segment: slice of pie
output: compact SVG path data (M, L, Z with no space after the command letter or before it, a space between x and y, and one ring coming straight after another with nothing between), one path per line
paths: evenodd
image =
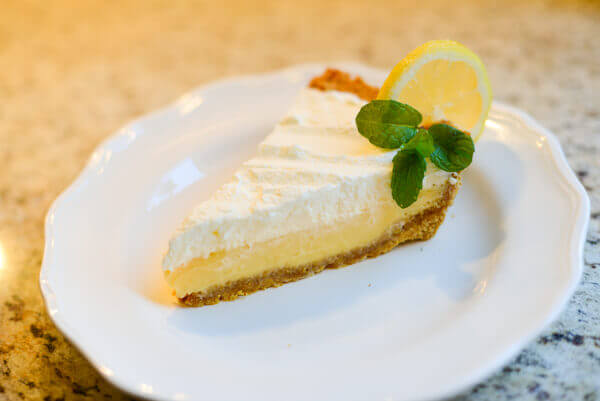
M359 78L351 79L347 73L329 69L321 76L315 78L301 91L289 112L259 146L257 155L243 164L233 178L208 199L197 206L173 237L163 264L166 279L181 302L191 306L212 304L308 277L329 268L337 268L386 253L405 241L430 239L444 220L445 212L452 202L460 185L460 174L442 171L428 161L423 187L415 203L404 209L398 206L392 197L390 186L392 162L395 152L375 147L356 130L355 118L361 107L376 96L378 91Z

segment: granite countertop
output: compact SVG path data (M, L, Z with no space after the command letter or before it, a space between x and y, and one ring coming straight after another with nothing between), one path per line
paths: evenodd
M459 396L457 400L600 400L600 40L600 3L589 1L419 1L419 6L397 0L370 2L306 0L300 1L199 1L192 4L160 0L150 2L141 0L68 2L3 1L0 13L0 274L0 400L35 400L124 399L131 398L106 382L52 324L44 308L37 281L44 244L43 218L51 202L76 176L97 144L127 121L167 103L197 85L224 76L259 72L310 61L356 60L388 69L409 50L430 38L451 37L475 49L488 66L496 98L525 109L559 137L569 162L591 195L592 215L585 250L584 274L577 291L560 318L505 367L485 381Z

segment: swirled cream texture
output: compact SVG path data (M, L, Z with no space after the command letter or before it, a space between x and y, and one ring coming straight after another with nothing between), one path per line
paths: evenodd
M169 250L163 261L163 270L172 271L197 258L206 258L217 252L248 247L287 235L343 223L354 216L365 215L374 208L397 207L399 214L414 215L418 208L426 208L428 192L440 192L453 177L429 163L421 194L422 200L405 209L395 206L390 187L392 161L395 151L387 151L376 147L358 133L354 121L356 115L365 102L353 94L331 91L321 91L307 88L302 90L290 111L259 146L257 156L244 163L229 182L221 187L211 198L198 205L176 233L170 242Z

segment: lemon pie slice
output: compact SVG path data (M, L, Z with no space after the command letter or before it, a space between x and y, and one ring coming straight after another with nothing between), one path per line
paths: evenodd
M388 252L402 242L432 238L443 220L446 210L452 202L460 185L460 174L443 171L428 162L425 178L417 200L407 208L400 208L391 196L390 185L394 152L376 147L358 133L354 120L361 107L377 96L378 90L341 71L327 70L323 75L313 79L308 87L301 91L289 112L259 146L257 155L243 164L231 180L205 201L198 205L171 239L163 264L166 279L181 302L191 306L212 304L308 277L329 268L336 268Z

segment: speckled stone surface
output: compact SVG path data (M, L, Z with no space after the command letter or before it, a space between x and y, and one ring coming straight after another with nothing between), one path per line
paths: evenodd
M206 1L187 3L155 0L54 2L3 0L0 9L0 306L0 400L46 400L125 399L130 398L104 381L55 328L45 312L37 283L43 248L43 217L52 200L73 180L96 145L128 120L167 103L193 87L219 77L265 71L301 62L355 60L390 69L408 50L431 38L446 37L462 41L481 55L488 67L496 98L523 108L558 135L569 161L587 189L592 201L592 217L586 245L584 275L576 293L561 317L513 361L484 382L458 396L456 400L600 400L600 40L600 4L592 1L437 1L403 2L399 0L370 2L308 0L256 2Z

